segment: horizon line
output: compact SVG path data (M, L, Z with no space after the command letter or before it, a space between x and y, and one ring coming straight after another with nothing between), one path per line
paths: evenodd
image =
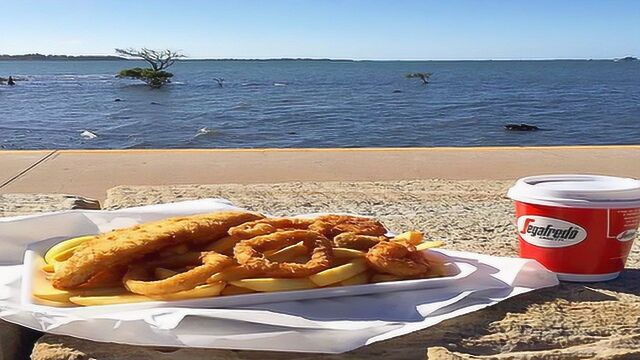
M249 61L287 60L305 60L328 61L351 61L355 62L360 61L404 61L408 62L413 61L507 61L547 61L562 60L566 61L577 60L589 61L587 60L613 60L622 59L628 57L637 57L633 55L626 55L618 57L596 57L592 58L570 57L555 57L511 58L476 58L462 59L458 58L428 59L423 59L401 58L397 59L389 58L367 58L313 57L257 57L253 58L247 57L240 57L236 58L230 57L220 57L216 58L210 57L191 57L187 56L177 61L185 61L194 60L201 61L205 60L216 61L228 61L232 60ZM37 53L15 54L0 54L0 56L13 56L13 57L34 55L53 56L82 57L123 57L116 54L84 54L80 55L62 54L45 54ZM141 60L139 59L131 59L123 58L123 60Z

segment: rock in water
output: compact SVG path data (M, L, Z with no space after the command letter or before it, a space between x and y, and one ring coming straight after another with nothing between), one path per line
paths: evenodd
M534 131L539 130L539 127L522 123L523 124L507 124L505 125L505 129L509 131Z

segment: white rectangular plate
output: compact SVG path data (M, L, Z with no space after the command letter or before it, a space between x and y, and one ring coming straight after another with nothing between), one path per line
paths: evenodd
M203 308L236 307L278 302L362 295L391 292L445 287L454 285L457 281L470 275L478 269L474 266L465 262L456 262L450 259L450 267L454 275L445 277L411 280L395 281L369 284L302 290L277 292L244 294L176 301L156 301L150 302L101 306L101 308L131 310L138 308L161 307L196 307ZM41 268L44 263L43 256L50 247L65 239L61 238L54 238L34 243L25 250L21 300L23 304L41 305L48 306L47 302L33 296L33 290L37 285L47 281ZM74 306L67 308L60 308L61 311L80 308ZM438 253L442 257L446 259L445 255Z

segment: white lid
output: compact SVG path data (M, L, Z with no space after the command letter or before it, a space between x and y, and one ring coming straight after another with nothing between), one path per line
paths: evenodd
M514 200L533 204L566 207L591 208L640 208L640 180L628 178L594 175L544 175L521 178L509 189L507 196Z

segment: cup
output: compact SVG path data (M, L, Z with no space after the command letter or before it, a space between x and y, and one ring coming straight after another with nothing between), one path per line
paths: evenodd
M508 196L515 201L516 222L521 257L534 259L558 275L559 279L564 281L593 282L610 280L616 278L622 270L634 240L637 236L640 223L640 181L635 179L594 175L544 175L521 178L508 190Z

